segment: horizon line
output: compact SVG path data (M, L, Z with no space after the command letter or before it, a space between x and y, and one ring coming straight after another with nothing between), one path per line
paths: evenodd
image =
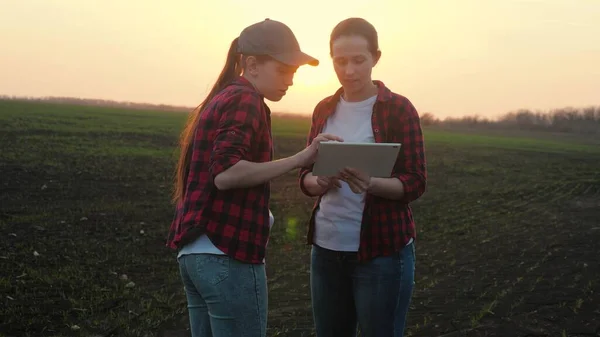
M198 107L168 104L162 103L156 103L129 101L121 101L112 99L92 98L85 98L69 96L24 96L0 94L0 100L27 101L40 101L58 103L84 103L93 104L97 106L116 107L120 106L137 109L152 108L162 111L183 112L191 113ZM447 116L443 119L453 120L453 119L476 118L491 119L489 120L500 119L511 114L515 114L524 111L532 113L550 114L558 111L572 109L578 112L583 109L590 108L600 109L600 103L597 105L583 105L579 106L569 105L545 110L539 109L534 110L526 108L522 108L506 112L495 117L489 117L477 114L468 114L458 117ZM309 113L295 112L287 111L272 111L273 114L284 115L292 115L306 117L312 115ZM419 112L421 117L427 114L437 119L442 119L434 113L429 111Z

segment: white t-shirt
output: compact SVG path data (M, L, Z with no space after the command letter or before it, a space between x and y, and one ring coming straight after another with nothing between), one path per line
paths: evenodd
M354 193L345 182L341 182L342 188L333 187L321 199L320 206L315 216L315 232L314 241L317 245L330 250L357 252L359 247L361 226L365 201L365 193L359 194ZM363 101L357 102L348 102L341 98L334 113L328 119L323 131L332 134L342 137L344 141L353 142L375 142L372 127L372 119L373 106L378 96L373 96Z
M208 237L204 234L192 242L183 247L179 252L177 258L181 257L182 255L195 254L208 254L225 255L225 253L216 247ZM273 225L274 221L274 217L271 211L269 209L269 223L270 229Z

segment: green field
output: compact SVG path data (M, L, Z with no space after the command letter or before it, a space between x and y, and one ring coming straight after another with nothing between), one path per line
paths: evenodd
M174 254L163 245L173 213L170 197L172 171L177 152L177 137L186 117L184 113L136 110L26 102L0 101L0 294L0 336L187 336L186 304ZM418 231L415 291L408 321L407 336L600 336L600 144L585 139L535 134L514 136L424 129L429 176L426 195L413 204ZM298 190L295 171L273 182L272 209L276 219L267 257L269 289L269 336L313 336L309 283L309 247L305 245L306 224L313 201ZM276 157L287 156L301 149L310 124L307 118L273 117Z

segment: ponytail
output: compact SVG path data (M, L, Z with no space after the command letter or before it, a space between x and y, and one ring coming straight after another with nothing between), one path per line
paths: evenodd
M180 136L180 153L178 163L176 167L175 173L173 197L173 202L177 203L185 196L186 180L189 170L192 153L192 145L195 133L196 127L200 119L200 114L214 97L220 91L228 84L240 75L242 71L239 54L237 53L238 41L236 37L232 42L230 46L225 64L220 74L211 90L202 103L190 113L183 131Z

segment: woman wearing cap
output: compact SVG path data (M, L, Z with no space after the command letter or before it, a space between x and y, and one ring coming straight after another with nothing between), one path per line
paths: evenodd
M270 110L263 100L279 101L291 85L295 70L303 64L318 65L318 61L302 52L292 31L282 23L268 19L245 28L231 44L224 68L209 94L191 115L181 137L181 151L176 173L174 196L176 213L170 228L167 245L178 250L179 267L187 298L192 336L266 336L267 292L264 258L272 220L268 206L270 194L269 181L290 171L313 162L316 155L318 143L323 140L342 140L326 134L317 136L306 149L290 157L273 161Z
M363 337L402 337L413 286L415 261L415 225L409 203L420 197L425 191L427 176L422 133L418 113L408 99L391 91L380 81L371 80L371 72L381 56L376 29L371 24L361 18L350 18L339 23L333 30L330 37L330 50L335 71L342 86L337 92L318 103L314 111L308 140L309 145L321 131L331 133L353 142L393 142L403 144L391 178L374 178L351 168L344 169L335 177L317 177L312 175L312 164L300 170L299 180L301 189L306 195L318 197L309 222L308 241L312 245L311 268L311 286L313 310L317 337L355 337L358 324Z

